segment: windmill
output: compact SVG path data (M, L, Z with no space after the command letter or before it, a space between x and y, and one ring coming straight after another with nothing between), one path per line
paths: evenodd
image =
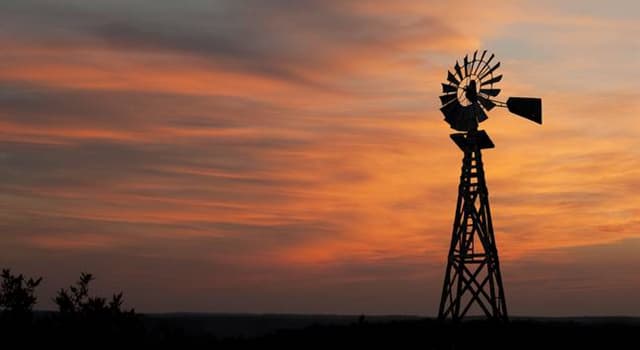
M479 124L488 119L487 112L496 107L505 107L512 113L542 125L541 98L509 97L505 103L496 99L501 90L495 87L504 76L495 74L501 63L494 63L494 54L488 55L485 49L481 54L477 51L472 56L466 55L461 64L456 62L454 72L448 71L447 82L442 84L441 111L450 127L460 132L450 135L453 141L464 153L452 236L439 311L439 320L450 319L457 321L468 315L474 306L482 311L487 318L506 321L508 317L497 249L493 228L481 150L495 147L485 130L478 130Z

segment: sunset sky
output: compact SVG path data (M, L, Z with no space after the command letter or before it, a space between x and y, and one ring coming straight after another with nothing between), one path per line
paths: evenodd
M392 314L436 315L453 219L462 152L448 139L451 131L439 111L440 84L457 59L477 49L493 51L502 63L501 96L534 96L543 98L544 124L540 126L497 109L483 125L497 146L483 153L509 312L513 315L640 315L640 35L640 5L635 1L508 1L168 0L2 0L0 12L0 266L45 279L38 291L40 309L52 309L55 291L74 282L83 270L95 274L97 295L123 290L128 304L143 312L189 311L206 312Z

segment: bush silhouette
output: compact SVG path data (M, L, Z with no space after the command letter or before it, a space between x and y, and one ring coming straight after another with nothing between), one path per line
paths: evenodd
M17 275L13 275L9 269L3 269L1 276L2 281L0 288L0 308L2 311L2 321L9 321L15 326L32 321L33 308L37 301L35 294L36 287L41 283L42 278L32 279L34 278L26 278L21 274Z
M89 295L89 283L95 279L92 274L82 273L78 281L68 288L59 290L54 300L59 312L55 323L59 326L59 336L67 336L72 335L77 339L88 339L107 336L112 342L124 339L130 340L141 336L143 332L142 326L138 319L134 309L123 309L123 293L113 294L108 302L106 298Z
M113 295L111 300L108 303L106 298L98 297L93 297L89 295L89 283L95 279L92 274L82 273L78 281L67 289L61 289L53 301L58 305L59 312L64 315L74 315L82 317L92 317L108 315L115 316L120 315L135 314L135 309L123 310L122 307L124 301L122 292Z

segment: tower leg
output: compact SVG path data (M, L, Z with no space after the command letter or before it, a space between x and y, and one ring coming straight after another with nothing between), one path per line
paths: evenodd
M474 307L490 319L507 321L508 317L497 249L493 229L487 189L484 173L481 150L477 145L472 144L465 148L453 229L438 317L442 320L450 318L455 321L462 320Z

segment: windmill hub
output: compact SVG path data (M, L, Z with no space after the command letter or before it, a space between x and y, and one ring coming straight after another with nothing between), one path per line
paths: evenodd
M462 107L466 107L472 105L473 103L477 103L477 98L479 91L480 82L477 76L471 75L464 78L457 87L457 91L456 95L457 101Z
M465 94L465 96L468 102L467 106L468 105L475 103L477 103L478 97L478 92L479 92L477 87L478 85L476 81L472 78L471 80L470 78L468 85L464 88Z
M508 317L497 248L494 234L481 150L494 147L493 143L486 132L478 129L479 124L488 119L487 112L496 107L506 107L510 112L540 124L542 120L541 102L540 98L511 97L505 103L496 99L501 90L495 87L502 79L502 75L495 75L500 63L492 63L494 55L487 56L487 50L479 54L477 50L472 57L465 56L462 65L456 61L454 72L448 71L447 82L442 84L441 109L445 120L451 128L460 132L449 135L464 154L458 196L452 235L439 311L439 318L459 320L471 313L474 308L489 318L506 321Z

